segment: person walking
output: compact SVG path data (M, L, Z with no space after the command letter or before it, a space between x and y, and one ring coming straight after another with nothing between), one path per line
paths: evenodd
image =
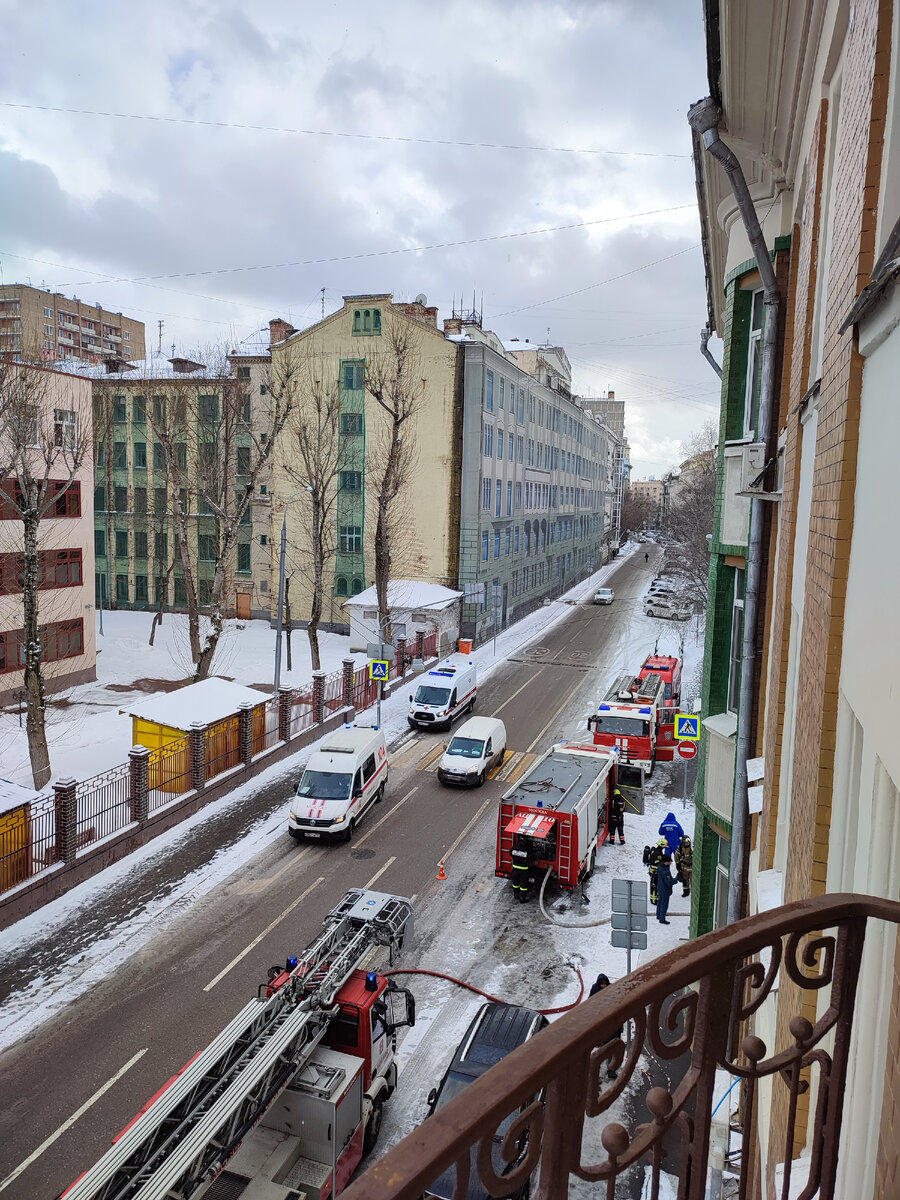
M658 921L663 924L670 924L666 917L674 882L670 869L671 859L670 855L665 854L657 869L656 876L656 890L657 894L656 909Z
M645 551L645 563L649 563L649 553Z
M599 993L609 987L611 982L606 974L600 972L589 990L589 997ZM617 1078L617 1073L611 1066L608 1071L608 1080L614 1080ZM612 1036L622 1039L624 1027L620 1027Z
M660 838L658 843L650 849L647 858L647 864L650 880L650 903L656 906L657 900L657 869L661 863L666 850L666 843L665 838Z
M610 802L608 830L609 834L610 844L614 844L617 832L619 839L619 844L625 845L624 826L625 800L620 790L617 786L613 792Z
M669 855L673 856L677 850L681 840L685 836L685 832L672 811L670 811L659 827L659 835L665 839Z
M692 876L692 844L689 836L684 835L681 839L675 854L676 877L681 881L683 888L682 896L686 897L690 895Z

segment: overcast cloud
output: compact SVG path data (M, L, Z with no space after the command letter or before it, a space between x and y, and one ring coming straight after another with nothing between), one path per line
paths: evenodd
M679 461L679 444L718 409L718 381L697 351L705 301L686 109L706 89L700 0L596 0L592 3L444 2L418 0L266 5L209 0L117 5L101 13L52 0L40 5L1 0L7 65L0 143L0 257L4 281L45 285L145 320L151 344L162 318L164 347L239 341L277 314L304 326L330 310L347 294L388 291L403 300L422 292L448 316L454 297L483 297L484 324L503 336L562 344L572 360L576 392L595 395L611 388L625 401L635 477L658 474ZM15 108L11 104L367 135L363 138L271 132ZM587 227L411 253L384 253L585 222ZM384 138L629 151L617 154L464 147Z

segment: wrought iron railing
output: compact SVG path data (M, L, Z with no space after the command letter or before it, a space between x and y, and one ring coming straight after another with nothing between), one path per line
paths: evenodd
M78 804L76 833L77 844L81 847L111 835L126 827L133 820L130 803L130 772L127 762L77 783L76 794Z
M675 1176L678 1200L699 1200L706 1196L715 1090L721 1093L721 1072L742 1085L735 1172L738 1197L749 1196L755 1093L762 1080L783 1091L777 1137L786 1163L778 1195L834 1200L843 1097L865 929L869 918L900 924L900 902L843 894L798 902L714 932L654 960L566 1014L473 1083L384 1156L342 1194L348 1200L414 1200L455 1163L455 1200L466 1196L470 1171L477 1172L486 1194L508 1197L531 1185L531 1200L564 1200L574 1179L592 1184L591 1195L613 1200L619 1181L639 1170L651 1200L661 1196L661 1171ZM780 1003L778 1045L767 1045L753 1027L762 1005ZM805 1144L801 1190L791 1191L790 1166L796 1134ZM499 1169L494 1135L506 1123L500 1154L510 1170Z

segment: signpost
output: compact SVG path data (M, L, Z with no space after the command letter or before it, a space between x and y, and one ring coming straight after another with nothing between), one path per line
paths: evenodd
M611 945L617 948L625 948L627 953L627 974L632 973L631 949L644 950L647 946L648 881L612 879L611 920ZM627 1046L631 1045L631 1026L629 1021L626 1026Z
M683 809L687 804L687 761L696 756L701 730L701 718L696 714L690 713L676 713L674 724L674 736L679 743L678 752L683 761Z
M384 682L390 679L390 665L396 661L396 652L390 644L382 640L377 643L367 643L367 655L369 659L369 674L370 680L378 681L378 687L376 705L376 727L381 728L381 705Z

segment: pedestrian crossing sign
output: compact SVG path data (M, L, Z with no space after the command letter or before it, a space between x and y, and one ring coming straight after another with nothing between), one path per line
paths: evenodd
M675 717L674 728L674 735L676 739L698 742L700 738L701 720L696 714L677 713Z
M369 669L370 679L385 681L389 679L389 663L385 660L369 660Z

